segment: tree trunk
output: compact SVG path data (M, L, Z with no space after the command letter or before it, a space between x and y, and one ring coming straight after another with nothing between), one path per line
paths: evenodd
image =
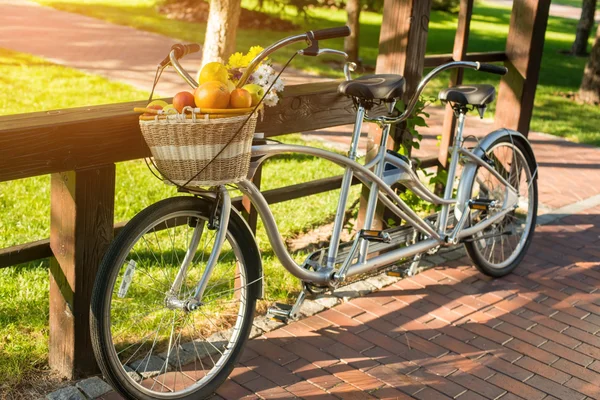
M573 55L582 56L587 54L587 45L591 31L593 27L596 8L597 0L583 0L581 16L577 28L575 41L572 46L571 52Z
M209 62L227 62L227 58L235 51L235 44L236 34L241 8L241 0L211 0L204 45L203 50L203 65Z
M359 54L359 33L360 27L359 20L361 8L360 4L360 0L347 0L346 5L346 9L348 17L347 23L351 30L351 35L345 38L344 47L346 52L349 56L350 61L358 62Z
M592 104L594 103L599 104L600 102L600 27L599 25L596 35L595 43L593 45L589 60L584 71L582 83L578 95L579 99L584 102Z

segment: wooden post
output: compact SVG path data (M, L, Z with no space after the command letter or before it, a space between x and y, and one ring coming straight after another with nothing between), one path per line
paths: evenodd
M242 201L242 205L244 210L243 215L245 216L249 226L253 234L256 234L258 217L258 213L248 197L244 195ZM262 176L262 165L257 168L257 169L252 179L252 181L257 188L260 189Z
M461 0L457 28L452 56L454 61L461 61L466 56L470 30L470 25L473 9L474 0ZM442 132L442 137L438 157L439 163L441 168L447 168L448 158L448 150L452 143L455 131L456 122L456 118L450 105L446 105L445 113ZM464 69L453 69L450 80L450 86L460 85L463 81Z
M91 294L98 266L113 237L115 176L115 165L111 164L79 171L52 174L51 183L51 231L50 244L55 257L51 262L50 271L50 326L49 359L50 366L62 375L70 379L74 379L96 373L98 369L92 350L89 332L89 311Z
M376 69L376 73L391 73L403 75L406 80L406 89L403 99L406 103L415 91L423 72L428 31L431 0L385 0L379 45L379 52ZM367 160L374 156L377 152L380 141L381 130L371 127L368 134L367 151ZM368 197L368 190L363 187L358 222L358 227L362 225ZM405 139L401 137L402 127L396 127L391 130L390 134L395 143L390 142L390 146L398 149L400 141ZM383 207L379 207L372 228L377 229L382 229L382 221Z
M528 135L541 62L550 4L550 0L514 0L506 48L508 74L501 79L495 117L495 127L500 128L508 128L516 130L527 136Z

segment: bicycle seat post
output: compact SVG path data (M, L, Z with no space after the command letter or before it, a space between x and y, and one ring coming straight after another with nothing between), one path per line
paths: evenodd
M327 268L334 269L340 240L340 235L342 230L349 191L353 177L353 172L350 168L346 168L343 176L340 194L338 202L333 231L326 261ZM365 114L365 106L359 105L357 110L354 128L352 136L350 149L348 155L351 160L356 160L358 147L363 121Z

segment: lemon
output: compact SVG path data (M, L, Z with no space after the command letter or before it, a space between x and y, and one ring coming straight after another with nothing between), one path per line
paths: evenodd
M227 84L229 76L228 72L225 66L218 62L210 62L205 65L201 70L198 77L198 83L201 84L211 81L217 81L222 83Z
M149 103L146 107L149 108L153 106L159 106L162 108L166 107L168 104L168 103L162 100L153 100L153 101Z

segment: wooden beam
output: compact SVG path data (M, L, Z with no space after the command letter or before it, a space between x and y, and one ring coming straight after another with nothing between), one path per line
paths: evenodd
M507 60L506 51L495 51L493 52L476 52L466 53L463 58L464 61L477 61L486 63L497 62L502 62ZM440 54L438 55L430 55L425 57L424 67L428 68L432 68L455 60L453 54Z
M455 36L454 47L452 55L454 61L464 61L467 51L474 0L461 0L457 29ZM447 103L445 111L442 132L442 137L438 156L441 167L446 168L448 160L448 148L452 145L456 122L456 118L450 105ZM449 86L454 86L459 85L463 82L464 69L454 69L451 74Z
M383 16L379 42L379 54L377 60L376 73L402 74L406 80L406 85L403 99L406 104L414 93L422 76L424 66L431 5L431 0L385 0ZM367 162L377 153L381 142L381 130L371 125L367 138ZM412 139L404 136L403 124L397 124L391 129L389 147L398 149L402 141L407 141ZM358 226L362 227L364 223L369 191L367 187L363 187L358 218ZM375 218L372 225L366 228L382 229L384 208L380 205L377 209Z
M495 119L495 126L499 128L503 127L517 130L523 134L528 135L541 63L550 4L550 0L514 0L506 47L508 74L502 78L497 101Z
M125 103L5 116L0 117L0 182L51 173L82 169L149 156L149 151L140 133L137 113L133 112L133 107L143 106L146 102ZM354 108L350 99L337 93L338 80L316 84L294 85L285 89L283 98L276 107L266 108L264 119L259 119L256 130L269 136L313 130L352 123L354 119Z
M55 258L51 259L50 272L50 316L49 363L52 368L70 380L97 373L98 369L93 355L89 331L89 312L91 293L99 264L113 238L114 193L115 183L115 165L104 166L75 172L69 172L51 175L51 224L50 245Z
M342 176L330 177L303 183L270 190L261 192L269 204L273 204L338 189L341 185ZM49 238L37 241L0 249L0 268L4 268L53 256ZM245 209L242 196L232 199L232 203L236 209L241 210ZM116 236L125 225L127 221L123 221L114 225L114 236ZM437 161L437 158L421 160L424 167L431 166ZM355 178L352 183L354 186L360 182Z

